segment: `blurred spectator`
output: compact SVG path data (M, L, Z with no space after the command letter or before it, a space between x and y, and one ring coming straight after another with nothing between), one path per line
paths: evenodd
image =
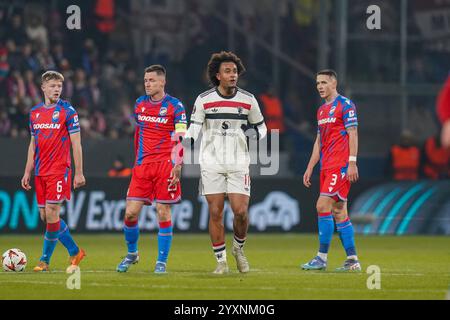
M91 75L98 70L97 60L98 62L98 51L93 40L94 39L89 38L85 40L82 55L82 64L83 68L87 75Z
M98 111L94 111L96 112L90 113L89 120L90 118L90 123L91 133L92 137L97 138L103 137L106 133L107 126L106 121L104 114Z
M439 94L437 102L437 113L440 121L442 125L441 138L441 142L443 147L450 149L450 72L443 87Z
M64 32L66 28L66 26L65 15L62 15L56 8L52 8L49 12L47 19L47 23L48 29L50 33L50 37L53 41L62 42L64 39Z
M6 79L8 75L10 70L10 66L8 62L8 52L6 48L2 47L0 47L0 84Z
M296 0L292 2L294 3L293 14L298 25L301 26L310 26L314 22L314 18L319 12L320 7L318 2L314 0Z
M32 47L31 43L25 43L22 47L20 68L22 71L25 70L30 70L34 72L38 72L40 69L40 65L38 59L33 54Z
M424 143L425 140L430 136L435 134L438 130L435 114L434 114L431 100L422 99L418 96L411 97L410 95L411 99L411 103L408 107L408 118L409 128L414 134L415 140L420 144Z
M399 145L398 143L392 146L388 157L387 170L388 175L393 179L398 181L407 180L416 180L419 178L420 160L420 149L414 145L414 137L411 131L406 130L401 133Z
M19 14L14 14L11 20L11 21L10 25L6 28L6 32L4 33L8 36L11 36L14 41L17 45L21 46L27 42L28 38L23 23L23 19L21 15Z
M18 52L16 44L14 40L9 38L6 42L6 47L8 51L8 61L11 68L12 69L20 70L21 60L21 54L22 53Z
M116 121L113 122L116 123L116 129L118 133L122 136L132 136L134 135L135 125L134 115L132 112L133 108L129 105L125 103L122 103L120 107L120 115Z
M262 108L266 124L268 129L279 129L281 134L285 132L284 113L282 103L276 92L275 88L271 85L267 91L267 92L260 94L259 98L262 104Z
M35 44L37 48L43 48L48 49L48 34L47 29L43 23L41 17L33 14L27 21L28 23L26 27L26 33L29 39Z
M131 176L132 171L131 168L128 168L125 166L123 158L121 156L117 156L113 163L113 167L108 171L108 177L127 177Z
M27 70L26 72L25 70L25 101L24 101L26 105L35 105L39 103L41 99L41 91L39 87L37 86L34 78L34 74L31 70Z
M2 25L6 25L6 16L5 11L7 11L3 8L0 8L0 24ZM8 31L7 28L0 28L0 40L4 39L7 31Z
M262 110L267 128L269 134L271 130L278 129L280 136L280 148L282 148L281 145L284 138L284 134L286 130L284 120L284 112L282 102L278 96L276 90L274 86L270 85L267 91L259 96L262 106Z
M9 136L11 128L11 122L6 111L1 108L0 109L0 136L2 137Z
M90 109L98 111L102 109L100 104L101 100L101 95L100 90L98 85L98 81L97 77L93 76L89 79L89 94L90 98L89 99L90 105Z
M115 15L116 15L115 2L114 0L97 0L95 6L94 13L95 11L95 24L97 31L97 35L96 39L99 46L100 52L102 57L105 52L109 42L109 35L114 31L116 26Z
M21 101L15 106L10 108L10 112L9 116L11 120L12 124L12 128L11 137L25 137L29 136L29 111L31 106L27 106Z
M304 108L304 103L299 96L297 92L293 91L289 91L285 104L286 117L285 117L287 141L289 144L289 150L292 161L290 161L291 167L295 173L301 175L304 171L305 165L302 160L305 154L305 150L310 150L316 137L316 128L311 126L311 125L306 119L307 112Z
M64 76L63 91L62 93L64 97L64 99L71 100L73 96L74 91L73 72L70 68L70 66L67 60L64 60L60 63L62 63L61 72Z
M53 46L52 44L51 53L55 62L59 69L62 65L67 59L64 53L64 48L62 43L55 43Z
M82 137L86 137L88 138L93 136L93 134L91 130L91 123L89 119L90 116L87 109L78 108L77 110L79 117L80 129Z
M42 47L38 52L36 56L38 60L40 65L40 69L45 71L50 70L56 70L57 66L50 52L48 47Z
M137 76L136 72L131 68L127 68L125 72L124 79L124 88L122 88L126 91L126 95L129 97L136 97L140 95L140 92L137 96L135 91L136 83L140 83L141 79L138 79ZM141 91L141 86L140 89Z
M82 69L76 69L74 77L74 88L73 97L72 101L74 106L78 108L85 109L87 110L92 104L88 84L86 78L86 72Z
M114 31L115 25L115 0L97 0L95 8L96 24L96 28L102 33L110 33Z
M14 70L8 78L7 81L7 93L11 103L13 106L17 106L24 98L26 93L25 83L23 78L21 74L18 70Z
M439 134L434 136L430 137L426 140L423 150L423 173L426 178L435 180L440 179L446 179L450 177L450 150L443 148L440 142L440 138Z

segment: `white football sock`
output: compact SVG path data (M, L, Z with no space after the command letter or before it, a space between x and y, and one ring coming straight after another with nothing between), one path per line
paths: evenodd
M226 250L224 249L223 251L217 252L215 254L217 262L225 262L227 261L226 256Z
M318 252L317 255L318 256L324 261L326 262L327 260L327 253L324 253Z

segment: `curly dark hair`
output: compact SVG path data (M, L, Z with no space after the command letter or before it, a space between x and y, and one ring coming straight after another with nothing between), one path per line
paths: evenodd
M232 62L236 64L239 77L246 70L241 60L237 55L232 52L221 51L220 53L216 53L212 54L207 66L207 76L209 81L212 86L218 86L221 82L217 79L216 75L219 71L221 63L226 62Z

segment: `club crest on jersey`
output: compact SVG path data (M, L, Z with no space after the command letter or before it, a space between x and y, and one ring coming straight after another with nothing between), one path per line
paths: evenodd
M329 114L331 116L335 115L334 114L335 109L336 111L336 106L334 106L330 109Z
M159 116L163 116L167 115L167 107L161 107L161 108L159 112Z
M54 111L53 115L52 116L53 121L56 121L54 122L58 121L59 117L59 111Z
M241 115L243 111L243 108L242 107L238 107L238 114Z

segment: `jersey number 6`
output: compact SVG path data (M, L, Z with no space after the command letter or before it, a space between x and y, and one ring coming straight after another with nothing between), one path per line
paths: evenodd
M62 181L58 181L57 183L57 187L56 189L58 193L61 193L62 191Z

